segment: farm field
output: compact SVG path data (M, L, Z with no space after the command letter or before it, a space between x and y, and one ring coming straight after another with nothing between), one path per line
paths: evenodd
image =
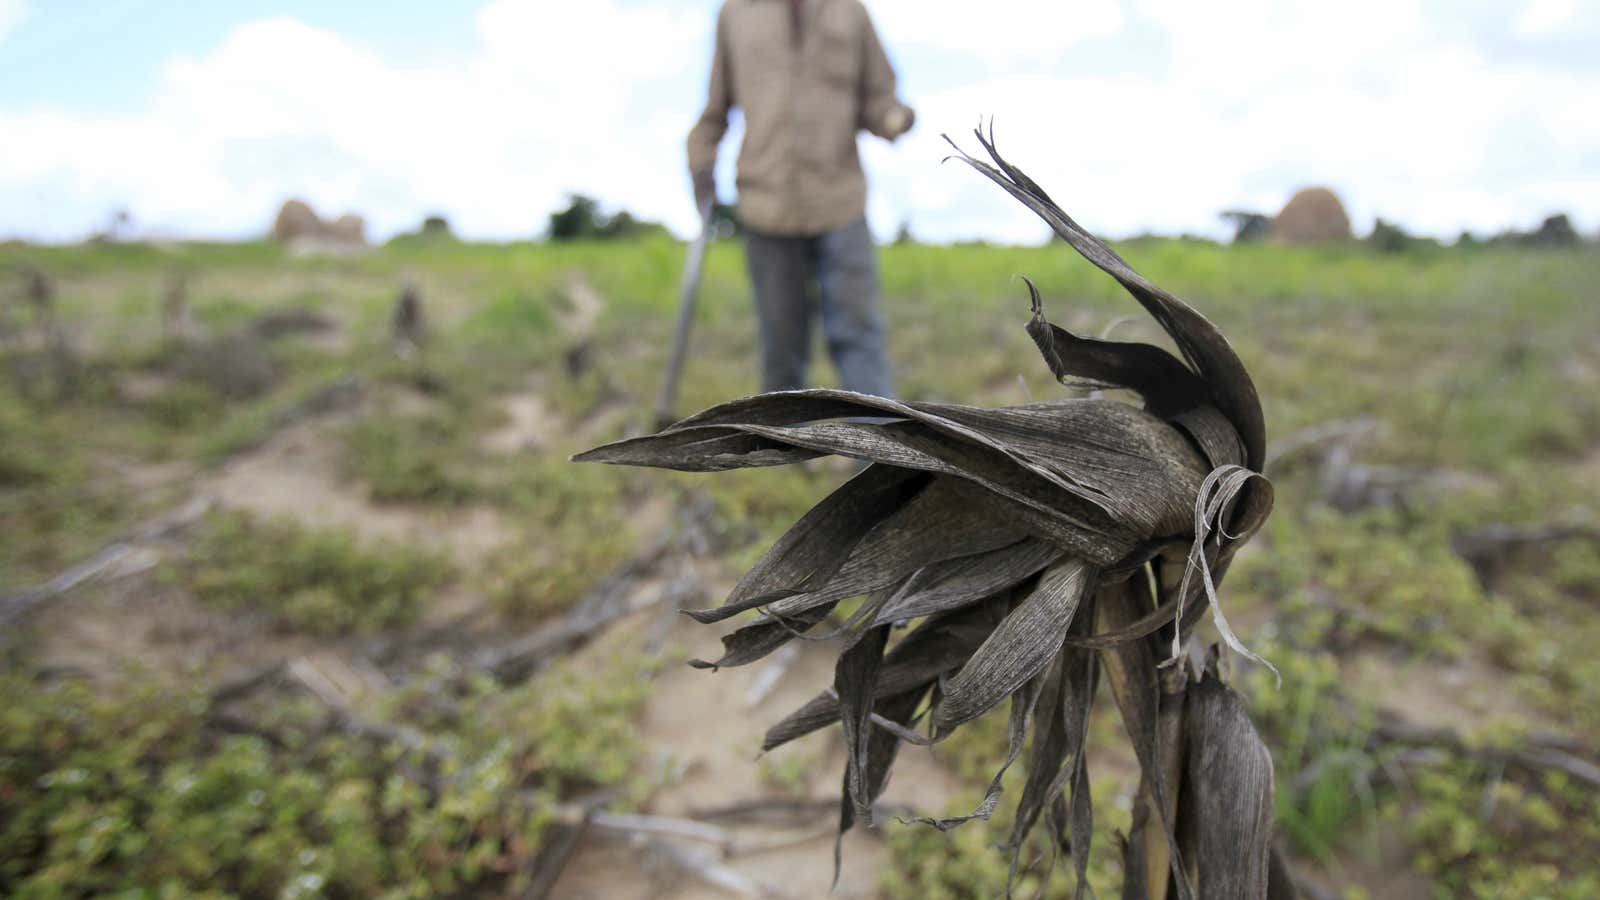
M830 462L703 476L572 464L570 454L645 429L671 340L682 244L650 239L602 243L485 245L413 240L353 256L298 257L269 244L0 248L0 895L24 897L827 897L843 750L833 730L759 757L763 729L830 683L834 647L806 642L744 671L694 672L683 661L716 656L718 629L694 625L677 610L714 605L775 537L852 470ZM1283 673L1232 667L1275 756L1279 831L1308 897L1582 898L1600 894L1600 254L1489 245L1380 253L1365 244L1307 249L1150 238L1117 244L1130 263L1216 321L1252 371L1266 410L1277 509L1224 586L1222 601L1242 639ZM1160 331L1117 286L1064 246L903 245L881 248L884 297L901 397L996 406L1064 396L1028 339L1025 273L1040 286L1051 320L1076 332L1161 343ZM837 897L952 898L1004 896L1010 790L995 817L943 835L894 817L970 811L1006 750L1004 711L932 749L906 748L877 830L847 837ZM755 390L754 332L738 245L712 246L679 410L685 414ZM1138 766L1112 757L1096 765L1095 887L1118 884L1114 832L1128 827ZM1019 877L1018 896L1070 890L1069 866ZM421 326L396 337L395 301L408 284L420 300ZM1122 727L1105 701L1091 726L1108 736ZM47 301L32 299L31 272L43 272Z

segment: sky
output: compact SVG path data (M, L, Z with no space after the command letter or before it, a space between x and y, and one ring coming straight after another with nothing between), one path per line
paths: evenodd
M77 241L126 208L146 234L237 239L261 235L285 198L303 197L326 216L358 212L380 240L442 213L463 237L497 240L533 238L573 191L689 234L695 219L685 167L684 137L703 103L717 0L437 0L427 3L230 0L0 0L0 238ZM1112 237L1147 232L1227 235L1222 209L1276 210L1297 187L1326 184L1343 197L1359 233L1378 216L1435 237L1535 227L1546 214L1565 212L1588 234L1600 226L1600 0L984 0L866 0L919 125L894 145L863 135L872 229L885 239L906 223L919 239L1040 242L1048 233L1032 215L971 171L949 163L942 133L975 150L971 128L992 116L1000 148L1086 226ZM738 128L724 142L718 181L731 197Z

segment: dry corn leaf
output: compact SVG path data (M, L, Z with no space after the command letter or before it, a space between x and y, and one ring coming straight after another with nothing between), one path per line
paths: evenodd
M1253 659L1222 613L1218 586L1239 547L1258 529L1272 507L1272 487L1260 473L1266 441L1259 399L1245 367L1214 325L1189 305L1145 279L1072 219L979 133L990 162L956 153L1043 218L1077 252L1122 284L1162 327L1178 349L1081 337L1046 321L1041 291L1029 280L1029 333L1057 380L1134 390L1143 407L1106 399L1067 399L994 409L955 404L904 402L834 390L782 391L723 403L652 435L595 448L577 460L700 471L788 464L830 454L865 461L866 468L807 513L741 580L721 606L691 613L705 623L756 610L756 619L724 638L725 654L709 667L747 664L795 638L843 640L833 686L768 730L766 750L839 721L847 747L840 832L869 817L901 743L937 741L1009 698L1006 759L978 807L968 815L917 819L944 830L993 813L1001 797L1002 775L1022 754L1030 724L1035 734L1009 845L1014 875L1024 845L1041 819L1048 823L1052 848L1072 855L1082 896L1093 825L1085 741L1095 684L1104 670L1141 768L1140 801L1124 844L1126 897L1263 897L1292 896L1280 875L1270 875L1271 762L1236 696L1212 674L1198 678L1181 662L1195 626L1209 608L1227 646ZM817 632L840 600L868 598L851 620ZM926 715L931 738L913 730Z

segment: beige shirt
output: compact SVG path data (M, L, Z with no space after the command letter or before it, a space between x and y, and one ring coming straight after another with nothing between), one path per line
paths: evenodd
M896 99L896 77L861 0L804 0L799 41L795 41L790 0L725 0L718 18L707 105L687 139L690 171L704 172L714 168L718 145L727 129L729 109L742 108L746 130L738 158L736 179L740 219L751 230L778 235L815 235L846 225L865 213L865 183L856 146L856 131L864 129L891 141L910 127L912 112Z

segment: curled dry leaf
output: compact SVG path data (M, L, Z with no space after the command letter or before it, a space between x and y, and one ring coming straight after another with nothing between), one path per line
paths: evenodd
M1046 321L1041 291L1029 280L1032 316L1026 327L1057 380L1133 390L1143 406L1106 399L1063 399L999 408L893 400L834 390L781 391L720 404L653 435L597 447L576 460L697 471L783 465L832 454L865 462L864 470L814 507L755 564L720 607L690 613L708 624L755 610L756 618L724 639L725 654L705 668L750 664L796 638L836 637L843 643L833 686L772 727L763 744L768 749L840 722L847 746L840 833L871 813L901 742L937 740L1010 699L1007 768L1021 756L1031 723L1034 737L1012 836L1013 872L1030 831L1042 821L1074 861L1082 894L1092 827L1084 740L1096 682L1105 672L1141 768L1141 803L1126 841L1129 897L1265 897L1271 809L1271 762L1235 695L1214 676L1190 687L1188 668L1170 666L1208 608L1230 648L1249 654L1222 616L1217 588L1238 548L1260 527L1272 504L1262 412L1255 386L1219 329L1189 305L1151 282L1069 216L978 132L989 161L956 154L1042 217L1073 249L1123 285L1164 330L1178 350L1076 335ZM1002 792L999 772L971 815L921 821L944 830L993 813ZM844 626L817 630L840 601L863 595L867 602Z

